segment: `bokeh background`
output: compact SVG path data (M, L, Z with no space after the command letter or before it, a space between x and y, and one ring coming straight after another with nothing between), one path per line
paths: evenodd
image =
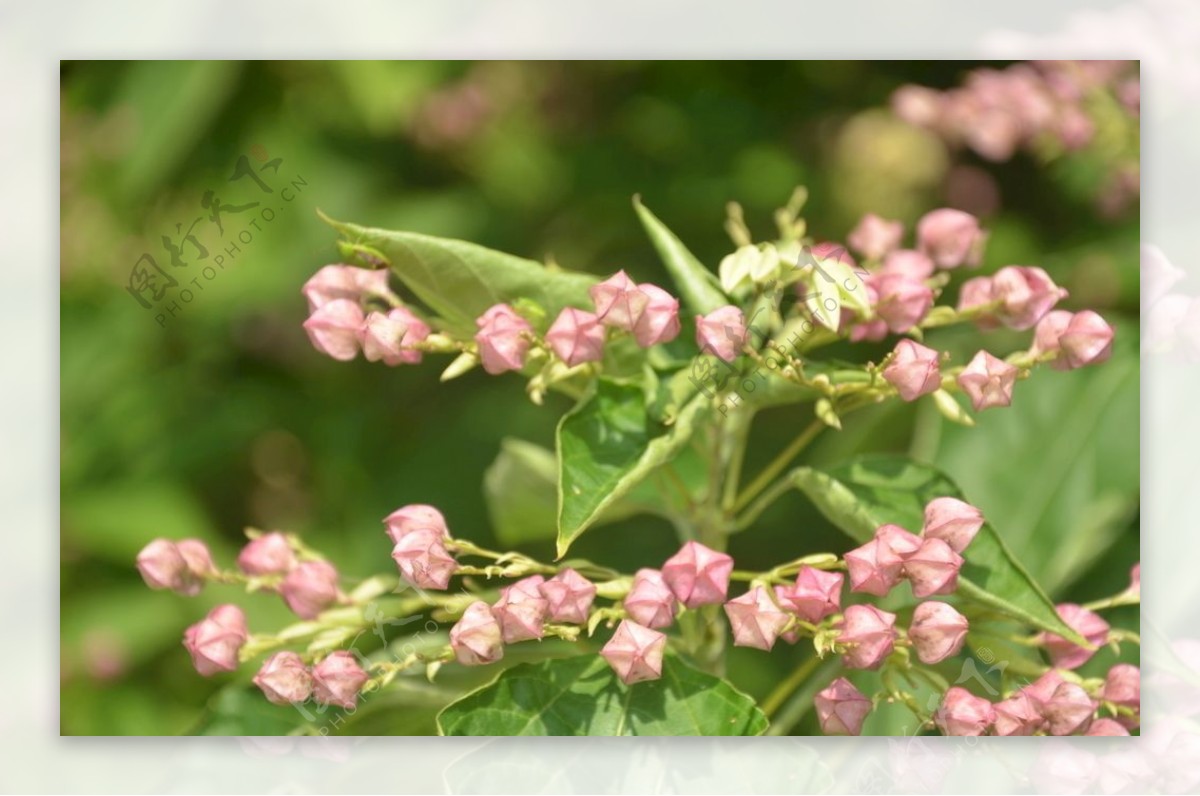
M132 564L137 551L154 536L203 538L223 563L233 560L247 526L294 530L355 579L393 568L379 518L406 502L441 505L457 535L497 545L483 493L484 475L508 437L550 446L564 399L533 407L516 380L473 374L440 386L436 364L392 369L363 362L336 363L314 352L300 326L307 312L299 287L319 266L336 260L335 236L314 211L360 223L453 237L603 275L624 267L640 280L667 281L630 208L635 193L713 267L732 247L722 229L726 201L740 201L755 234L771 235L771 213L799 183L809 187L809 229L821 239L842 239L865 210L911 222L933 207L949 204L980 213L992 234L982 271L1012 263L1041 265L1073 292L1065 306L1095 308L1118 327L1118 346L1108 366L1063 374L1046 373L1019 385L1012 410L985 413L974 430L947 426L927 403L864 411L811 449L817 463L862 451L907 451L943 466L984 511L1055 600L1086 601L1121 590L1138 555L1138 208L1136 200L1104 201L1113 160L1129 153L1100 144L1064 158L1023 153L992 163L897 119L888 98L906 82L948 89L982 64L965 62L485 63L411 62L64 62L61 73L61 731L64 735L282 731L266 703L261 724L240 725L234 677L197 677L180 643L182 630L215 603L238 598L235 587L213 587L195 600L146 589ZM743 568L764 568L805 552L851 546L797 495L783 500L749 533L734 538L731 550ZM634 518L584 535L578 553L626 571L664 559L678 545L668 524L653 518ZM209 280L200 261L172 270L161 241L204 215L208 190L235 208L258 200L275 211L273 220L248 227L256 209L223 214L223 236L204 219L194 230L212 257L248 228L252 238ZM431 731L437 695L373 700L342 730L373 733ZM784 647L770 654L732 650L729 674L740 687L761 699L809 653ZM131 269L145 251L192 287L191 299L144 309L126 290ZM808 421L807 409L793 407L760 414L746 471L752 472ZM281 626L289 615L269 594L246 600L251 628ZM980 347L978 332L960 328L932 338L959 358ZM242 155L274 192L267 196L248 178L229 182ZM988 338L992 351L1015 350L1028 336L997 333ZM534 539L520 549L550 559L553 543ZM1111 615L1115 625L1136 626L1136 609ZM866 358L879 352L860 345L847 355ZM1114 657L1102 652L1093 663L1102 672ZM793 731L814 732L808 716Z

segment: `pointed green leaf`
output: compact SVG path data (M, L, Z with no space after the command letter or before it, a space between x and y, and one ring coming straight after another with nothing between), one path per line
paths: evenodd
M669 229L642 204L639 197L634 197L634 205L640 219L665 266L674 280L687 307L695 313L706 314L717 308L732 303L720 288L718 278L699 261Z
M767 719L751 699L723 680L695 670L672 655L664 660L662 679L627 686L618 679L604 660L594 654L518 665L501 673L493 682L447 706L437 717L440 734L450 736L731 736L760 735L767 729Z
M593 392L562 418L557 428L557 448L559 472L557 557L562 557L575 539L596 521L601 512L626 494L658 467L671 460L688 441L698 419L711 404L703 395L697 396L684 405L671 425L665 426L651 418L647 409L647 396L640 386L600 379Z
M857 541L866 543L881 524L894 523L917 533L921 529L925 504L934 498L946 496L962 498L961 492L953 482L933 467L896 456L863 456L827 472L804 468L795 469L789 476L827 518ZM1008 549L998 532L986 523L964 554L965 561L959 581L959 595L990 607L1027 624L1085 643L1057 614L1053 603Z
M466 242L408 232L390 231L337 221L321 216L352 244L351 249L368 252L367 259L381 256L409 290L440 317L454 332L474 334L474 320L493 304L524 300L534 302L552 319L566 306L590 307L588 288L598 280L591 275L546 267L542 264Z

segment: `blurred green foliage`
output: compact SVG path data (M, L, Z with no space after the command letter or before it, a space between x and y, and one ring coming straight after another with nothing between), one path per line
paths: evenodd
M241 598L231 587L214 587L195 600L145 589L132 563L138 550L154 536L202 538L224 563L233 560L245 526L295 530L354 580L393 567L379 519L404 502L440 505L457 535L494 544L482 490L484 474L509 436L552 448L554 422L570 405L558 396L535 408L515 381L479 373L439 386L437 365L391 369L362 362L339 364L313 352L301 328L307 310L299 287L319 266L336 260L335 236L314 210L360 223L458 238L603 275L625 267L640 280L667 281L629 203L636 193L712 268L732 248L722 229L725 202L739 200L755 233L769 235L771 213L800 182L810 187L809 226L818 238L841 239L866 209L911 222L941 203L963 167L1001 201L984 222L993 232L984 270L1009 263L1040 264L1073 292L1069 307L1093 306L1119 325L1119 348L1110 366L1065 374L1043 373L1019 387L1012 411L985 413L976 429L949 428L925 404L866 411L813 448L817 464L862 451L909 451L949 471L1056 599L1091 599L1122 589L1138 548L1137 207L1119 219L1101 218L1072 185L1086 184L1087 159L1046 170L1023 156L1000 166L979 163L896 121L885 109L889 93L904 82L951 86L974 64L956 62L488 63L410 62L65 62L61 73L61 731L65 734L170 734L224 726L233 696L206 703L229 678L200 679L180 643L182 629L216 603ZM173 270L160 240L208 213L201 200L211 189L229 206L261 200L276 213L208 280L199 261ZM742 569L766 568L793 554L851 546L797 494L781 501L732 547ZM678 544L668 522L642 515L585 535L572 552L627 571L665 559ZM200 276L189 301L160 323L125 290L133 265L145 251L186 284ZM437 696L379 696L350 732L430 732ZM771 655L731 651L731 678L760 700L810 652L782 647ZM794 407L760 414L747 473L762 465L809 417ZM212 257L234 242L252 213L226 213L222 236L205 217L195 230ZM292 201L260 193L248 180L228 182L239 157L246 155L277 188L293 183ZM251 628L282 625L288 615L278 600L258 594L245 600ZM958 357L979 346L976 332L958 329L937 339ZM543 537L522 549L548 559L554 544ZM989 346L1016 348L1019 338L997 334ZM262 732L280 722L263 702ZM812 732L811 715L795 731Z

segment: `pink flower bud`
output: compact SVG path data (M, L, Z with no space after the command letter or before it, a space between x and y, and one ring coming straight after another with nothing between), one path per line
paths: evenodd
M1111 355L1114 331L1097 313L1086 310L1073 315L1058 339L1063 360L1069 368L1076 368L1107 361Z
M1140 669L1136 666L1129 664L1117 664L1111 668L1107 674L1102 691L1102 698L1106 701L1135 710L1140 710Z
M1008 407L1011 403L1013 386L1018 372L1017 368L997 358L985 351L979 351L957 378L957 382L970 399L975 410L980 411L993 407Z
M831 260L840 263L853 269L858 267L856 261L845 248L837 242L825 241L813 245L809 251L813 258L819 261Z
M596 593L596 586L571 568L567 568L540 585L539 590L548 603L548 616L551 621L579 624L586 624Z
M930 501L925 508L922 536L926 538L940 539L948 544L953 551L961 554L968 547L983 525L985 521L981 511L970 504L952 497L942 497Z
M197 672L203 676L210 676L219 671L234 671L238 665L238 654L248 637L244 614L239 607L231 604L222 604L212 609L204 619L186 629L183 643L190 655Z
M1069 735L1077 731L1084 730L1090 722L1096 709L1097 705L1082 687L1074 683L1064 682L1057 687L1051 697L1042 704L1041 711L1048 724L1049 733L1056 736Z
M860 735L864 720L872 708L871 701L844 677L840 677L814 696L814 704L823 735Z
M1065 290L1057 286L1043 269L1030 266L1005 266L992 277L992 294L994 299L1003 302L996 316L1008 327L1020 330L1032 328L1059 300L1068 294Z
M790 616L779 608L765 589L760 586L756 586L750 591L725 603L724 608L730 623L735 646L751 647L767 651L771 650L783 629L791 620Z
M964 689L956 686L947 691L941 706L935 714L935 722L944 734L950 736L982 736L995 719L994 708L988 700L973 695Z
M1091 611L1072 603L1065 603L1057 606L1057 612L1064 622L1097 648L1108 640L1109 624L1099 616ZM1079 646L1055 634L1043 633L1042 638L1045 645L1055 666L1067 669L1075 669L1082 665L1094 655L1096 650Z
M913 620L908 633L919 658L923 663L932 664L940 662L958 653L963 646L968 629L968 620L951 606L943 602L930 601L921 603L914 609Z
M545 340L563 362L572 367L587 362L600 360L603 356L605 330L598 317L592 313L567 306L562 311L546 333Z
M1118 722L1109 718L1102 718L1093 722L1084 734L1086 736L1130 736L1129 731Z
M924 254L915 250L897 250L889 253L884 259L880 271L880 275L903 277L913 282L920 283L932 276L935 270L933 262Z
M625 610L632 619L639 624L649 628L666 627L673 623L677 607L675 597L658 570L643 568L636 572L631 588L623 603Z
M504 652L501 627L487 603L477 600L468 606L459 620L450 630L450 644L459 663L470 666L490 664L502 659Z
M602 649L600 653L626 685L632 685L638 682L661 678L663 657L667 638L664 634L642 626L626 619L622 621L611 639Z
M1045 722L1040 710L1040 702L1036 701L1024 691L1019 691L1011 697L998 703L994 707L995 712L994 729L996 736L1030 736L1042 728Z
M917 241L919 249L933 260L939 268L955 268L964 264L975 266L979 264L986 237L974 216L955 209L943 208L929 212L920 219L917 225Z
M339 595L338 586L338 571L326 561L308 561L296 565L284 579L279 588L282 596L289 608L298 616L304 619L312 619L338 600Z
M314 347L320 352L340 361L349 361L355 358L359 350L359 331L364 322L363 312L358 303L345 299L336 299L317 307L303 325Z
M291 651L281 651L267 658L252 682L259 687L270 703L282 705L299 702L303 702L308 699L312 691L312 678L308 669L299 655Z
M439 528L415 528L398 539L393 549L392 556L405 580L416 588L444 590L457 569L457 563L447 550L444 544L445 538Z
M633 331L638 344L644 349L657 344L669 342L677 337L681 329L679 317L679 300L664 290L650 283L642 283L638 287L649 299L643 314L636 321Z
M874 310L878 318L884 321L891 332L899 334L906 333L920 322L929 311L934 301L933 290L920 281L914 280L903 274L884 272L868 276L868 285L875 291L876 299L873 303Z
M852 605L845 609L837 641L847 647L843 656L843 662L848 668L867 669L877 669L893 651L895 636L895 614L883 611L871 605Z
M903 222L887 220L873 213L868 213L862 217L856 226L847 237L847 242L850 247L864 257L871 260L878 260L899 246L904 233Z
M595 306L596 312L604 325L618 328L632 332L650 303L650 295L638 288L622 269L608 279L591 287L589 293Z
M185 540L178 543L163 539L156 539L147 545L137 556L137 567L147 585L153 589L170 589L186 596L194 596L202 590L205 576L214 569L204 544L195 540ZM184 542L190 542L192 562L184 555Z
M359 338L365 358L372 362L381 360L388 366L419 363L422 359L422 352L410 347L425 340L431 332L431 328L406 307L396 307L385 313L371 312L366 318L360 330Z
M348 651L340 650L332 653L317 664L312 671L315 701L320 704L338 706L348 710L355 708L359 691L370 677L360 666L354 656Z
M922 598L937 594L951 594L956 590L959 572L963 564L963 558L951 549L949 545L940 539L926 538L919 549L904 561L904 572L911 582L913 596Z
M499 304L490 308L476 320L478 331L475 337L479 350L479 354L484 370L492 376L511 370L519 370L523 367L531 342L528 336L533 327L507 304Z
M662 578L678 600L689 608L694 608L708 604L718 604L726 599L730 577L734 562L729 555L715 551L695 541L689 541L673 556L666 561L661 570Z
M307 297L310 313L335 300L347 300L359 305L363 298L370 296L389 297L393 295L388 285L388 271L384 269L375 270L359 268L346 265L326 265L306 282L301 291Z
M993 294L993 285L991 277L979 276L968 280L961 285L957 309L960 312L990 305L996 300ZM994 312L980 317L976 321L977 326L982 329L993 329L999 327L999 322L995 319Z
M738 358L747 338L747 330L744 316L741 310L731 304L717 309L705 316L696 316L696 339L702 353L711 354L727 362L731 362Z
M1138 596L1140 600L1140 562L1132 566L1130 573L1130 584L1127 590L1132 594Z
M176 547L185 560L189 572L194 578L202 581L217 571L209 550L204 542L196 539L182 539L176 543Z
M923 395L929 394L937 390L941 384L938 352L906 338L897 343L892 360L882 372L883 378L895 387L901 398L906 401L912 401Z
M451 536L444 517L440 511L432 506L424 504L411 504L399 508L386 517L383 521L386 525L386 533L394 544L413 531L421 529L430 529L436 532L436 536L449 540Z
M237 559L238 568L249 575L273 575L286 573L296 565L296 559L285 535L279 532L270 532L250 541L243 549Z
M544 634L544 623L547 617L549 605L539 588L545 580L540 574L519 580L503 590L500 598L492 608L493 615L499 624L503 641L509 643L542 638Z
M1023 687L1019 692L1028 696L1040 713L1042 705L1050 699L1058 686L1066 682L1058 669L1050 669L1035 681Z
M805 565L798 572L795 584L777 591L782 604L802 619L811 623L816 623L840 610L840 595L845 576L839 572L828 572Z
M1060 338L1073 316L1071 312L1063 310L1051 310L1036 324L1034 340L1029 353L1037 358L1047 354L1057 354L1056 358L1050 361L1051 366L1058 370L1065 370L1070 369L1061 353Z

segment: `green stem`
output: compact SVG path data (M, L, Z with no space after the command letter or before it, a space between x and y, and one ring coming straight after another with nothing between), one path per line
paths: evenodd
M768 718L772 717L794 691L802 685L822 663L822 659L814 654L799 666L772 691L763 701L760 706Z
M742 493L735 502L733 508L734 513L739 512L774 481L789 465L794 458L810 444L826 425L819 419L815 419L768 465Z

